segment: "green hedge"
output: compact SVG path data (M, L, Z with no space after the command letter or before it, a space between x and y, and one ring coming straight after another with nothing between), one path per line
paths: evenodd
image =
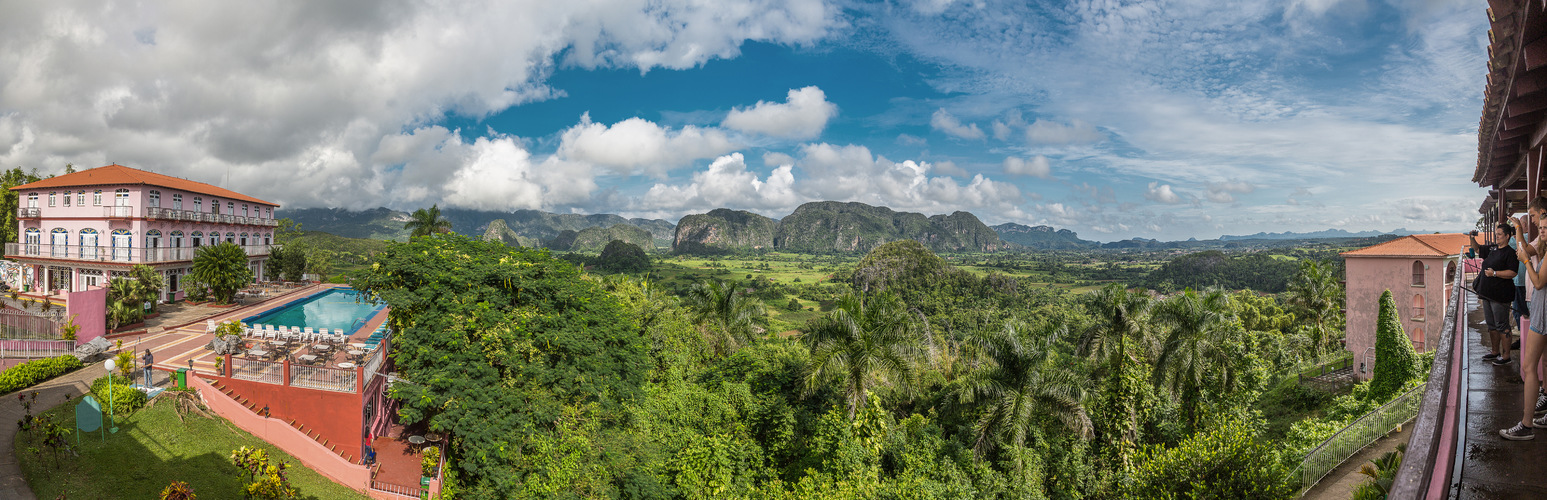
M64 355L59 357L29 361L6 370L0 373L0 394L6 394L26 388L41 382L78 369L84 365L72 355Z
M111 396L107 390L108 378L104 376L93 381L90 391L102 406L104 412L110 411L116 415L126 415L144 407L147 401L145 393L129 385L129 380L123 377L113 377Z

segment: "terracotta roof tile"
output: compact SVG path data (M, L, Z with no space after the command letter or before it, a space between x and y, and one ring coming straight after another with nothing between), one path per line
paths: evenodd
M63 175L10 188L12 191L85 186L120 185L126 184L154 186L180 190L226 199L237 200L278 207L277 203L267 201L208 184L132 168L114 164Z
M1469 236L1460 233L1409 235L1368 247L1341 253L1346 257L1444 257L1456 254L1469 244Z

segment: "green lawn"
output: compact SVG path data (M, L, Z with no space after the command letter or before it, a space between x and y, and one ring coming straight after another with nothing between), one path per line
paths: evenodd
M99 431L80 436L80 447L76 446L76 436L69 437L69 446L79 452L78 458L64 452L57 462L32 433L18 433L13 452L37 498L75 498L106 499L115 498L136 499L155 498L173 479L188 482L200 499L242 498L240 479L228 458L232 450L244 446L261 447L269 453L272 463L282 460L293 465L286 473L302 499L364 499L368 497L332 481L306 468L291 456L218 417L212 419L189 415L180 423L169 401L118 419L119 433L107 435L105 443ZM78 399L42 414L42 418L74 428L73 410Z

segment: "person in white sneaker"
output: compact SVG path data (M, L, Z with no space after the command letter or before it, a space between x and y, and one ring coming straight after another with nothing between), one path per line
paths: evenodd
M1523 380L1523 417L1514 427L1499 430L1501 437L1511 440L1529 440L1534 438L1534 427L1547 426L1547 416L1533 420L1541 385L1537 368L1547 345L1547 266L1543 257L1547 255L1547 238L1540 237L1543 231L1547 231L1547 197L1538 197L1532 199L1528 206L1528 213L1540 236L1532 244L1521 244L1516 257L1526 265L1526 275L1530 290L1530 304L1538 313L1530 316L1529 328L1522 333L1520 357ZM1516 220L1519 231L1518 241L1526 241L1527 235L1524 217Z

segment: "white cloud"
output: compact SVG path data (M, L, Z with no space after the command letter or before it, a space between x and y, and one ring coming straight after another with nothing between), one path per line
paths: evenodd
M1249 183L1242 181L1226 181L1228 182L1208 183L1205 186L1207 191L1205 198L1212 202L1223 203L1231 203L1235 201L1234 194L1248 194L1255 191L1256 187Z
M932 172L942 175L956 177L966 177L968 172L951 161L947 160L933 163Z
M775 166L792 165L796 162L794 158L787 154L779 152L769 151L771 152L765 152L762 158L764 165L769 166Z
M927 175L936 168L932 163L909 160L898 162L872 155L867 147L855 145L838 146L824 143L804 145L801 149L799 172L804 176L797 181L797 191L810 199L821 200L856 201L890 207L894 209L928 213L947 213L951 211L977 209L1003 217L1018 213L1023 197L1014 185L989 179L979 173L963 184L949 177Z
M837 106L826 100L824 92L815 85L798 89L789 89L785 104L760 101L750 108L733 108L721 124L727 128L788 139L811 139L819 136L829 120L837 115Z
M642 207L653 210L721 208L752 209L793 209L800 199L793 190L794 179L791 165L778 166L764 179L759 179L756 174L748 171L742 154L734 153L716 159L706 170L694 173L691 184L680 186L655 184L642 198Z
M907 146L919 146L917 147L927 146L928 142L925 138L919 137L904 133L897 135L896 142L897 144Z
M1077 120L1068 125L1039 119L1027 127L1025 133L1027 141L1033 144L1076 144L1098 142L1104 139L1103 135L1090 124Z
M671 169L689 165L694 160L712 158L737 149L740 145L733 142L724 132L717 129L686 126L674 131L637 117L627 119L609 126L591 122L588 114L583 116L580 123L562 133L558 154L566 159L590 163L612 169L621 174L641 172L661 176Z
M963 124L954 116L941 107L931 117L931 127L952 136L964 139L975 140L982 140L986 136L976 124Z
M377 148L399 142L434 141L420 129L449 115L478 119L520 104L564 95L543 82L560 65L583 68L686 69L738 55L744 41L807 45L823 38L840 22L838 8L821 0L619 1L550 3L481 1L435 4L393 2L272 4L189 4L170 9L154 4L35 3L8 6L0 21L0 65L6 69L0 99L0 163L57 172L66 162L85 167L115 162L225 186L291 207L408 205L397 193L419 196L432 190L393 184L399 170L421 167L376 163ZM654 170L637 162L611 161L613 168ZM422 137L400 140L403 130Z
M1050 162L1045 156L1038 155L1028 160L1014 156L1006 157L1003 163L1004 173L1012 175L1029 176L1047 179L1051 175Z
M993 135L997 140L1004 141L1008 140L1012 133L1010 126L999 120L994 120L991 124L991 130Z
M1157 182L1150 182L1144 196L1147 199L1161 203L1168 204L1177 204L1183 201L1181 197L1172 191L1172 186L1165 184L1160 184Z

